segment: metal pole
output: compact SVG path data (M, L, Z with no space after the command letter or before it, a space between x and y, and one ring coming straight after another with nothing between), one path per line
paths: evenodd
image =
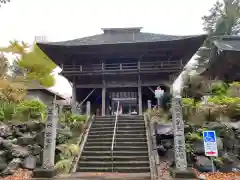
M159 109L160 111L160 107L161 103L159 102L161 102L160 99L161 98L157 98L158 111Z
M212 169L213 174L215 171L215 169L213 157L211 157Z

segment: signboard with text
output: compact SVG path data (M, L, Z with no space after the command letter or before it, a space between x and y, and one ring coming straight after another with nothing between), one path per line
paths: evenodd
M157 99L161 98L164 92L165 91L160 88L160 87L157 87L156 91L155 89L155 98L157 98Z
M208 156L218 156L217 141L216 135L215 131L203 131L203 137L204 145L205 155Z
M174 142L175 154L175 158L176 168L180 170L186 170L187 168L187 162L186 155L185 142L184 129L184 125L182 111L181 98L179 97L173 97L172 100L172 113L174 132Z
M55 151L55 147L57 123L58 118L57 115L57 108L53 106L49 106L51 107L48 107L48 115L45 128L44 146L43 157L43 167L47 169L53 168L54 166Z

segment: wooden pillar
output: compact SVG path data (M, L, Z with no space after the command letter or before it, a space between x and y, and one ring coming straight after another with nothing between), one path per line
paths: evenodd
M139 109L138 107L139 111L139 115L142 115L142 89L140 75L138 75L138 101Z
M105 116L106 110L106 91L105 80L103 80L102 96L102 116Z
M72 87L72 99L71 106L71 110L73 114L77 113L77 104L76 91L76 87L75 80Z

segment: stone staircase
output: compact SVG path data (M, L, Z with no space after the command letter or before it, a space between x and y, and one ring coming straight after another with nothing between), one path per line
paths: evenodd
M112 162L111 149L112 139L114 128L115 116L108 116L106 117L97 117L92 123L83 151L79 160L78 165L76 172L101 172L108 173L106 172L129 173L142 173L149 174L148 176L150 179L150 172L147 141L146 138L145 125L144 121L143 116L119 116L118 119L116 135L116 142L115 147L113 153L113 165Z

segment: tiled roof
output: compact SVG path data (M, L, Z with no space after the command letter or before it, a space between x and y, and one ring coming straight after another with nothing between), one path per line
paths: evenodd
M148 33L140 32L140 28L110 28L108 29L103 29L104 33L102 34L95 35L77 39L59 42L54 42L38 43L41 44L62 45L63 46L77 46L92 45L113 44L129 43L148 42L152 42L171 41L180 40L192 38L200 36L177 36L160 34Z
M226 51L239 51L240 53L240 36L219 36L221 37L217 37L216 40L213 41L214 45L217 46L218 49Z

